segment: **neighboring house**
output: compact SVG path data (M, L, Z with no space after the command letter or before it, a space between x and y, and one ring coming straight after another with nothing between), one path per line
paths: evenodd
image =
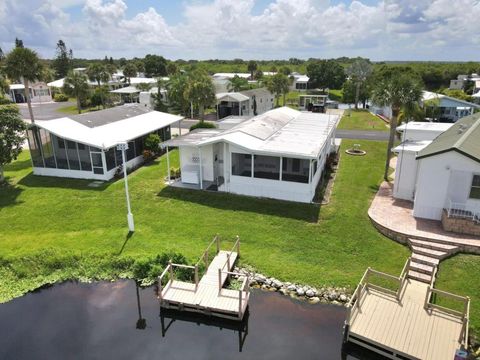
M480 109L480 105L461 100L445 95L427 91L423 91L422 101L422 105L429 113L434 114L434 120L442 122L455 122L459 119L473 114L475 109Z
M174 186L221 191L245 195L309 203L313 200L317 186L323 173L326 161L330 154L335 151L335 131L339 120L339 116L300 112L287 107L282 107L243 121L224 130L216 129L197 129L185 135L167 141L164 145L168 147L178 147L180 152L181 179L176 182L169 182Z
M237 92L216 93L217 119L221 119L231 115L238 116L254 116L263 113L274 108L274 96L265 88L260 88L258 89L254 89Z
M449 89L454 90L463 90L465 84L469 77L468 75L459 75L458 74L457 79L450 80L450 84Z
M252 76L251 75L250 73L216 73L211 76L215 79L218 78L226 79L230 79L236 76L243 78L248 79ZM263 76L272 76L276 74L276 72L262 72Z
M290 90L295 91L304 91L308 90L308 86L309 78L307 75L303 75L295 72L290 75L292 82L290 86Z
M298 108L302 111L307 111L324 112L325 108L326 108L328 99L328 95L300 95L299 98Z
M439 220L447 214L459 214L463 217L480 220L480 114L475 114L462 119L432 140L424 140L408 141L396 147L395 151L399 153L397 167L395 175L394 197L415 201L413 213L415 217Z
M158 134L162 140L170 140L170 126L184 118L182 117L155 111L140 105L125 105L119 107L46 121L36 121L34 126L28 130L28 139L34 174L38 175L103 180L109 180L114 177L118 167L122 164L122 154L115 148L119 143L128 142L129 148L126 153L127 161L127 168L135 168L143 163L144 140L150 133Z
M213 77L212 80L215 90L215 92L216 94L221 93L225 93L229 91L230 81L229 79L225 78L219 78Z
M412 201L414 200L418 166L416 160L417 153L431 143L437 137L442 133L450 128L454 124L448 123L414 122L408 122L397 127L397 131L401 133L401 137L402 143L392 151L398 154L393 193L393 197L397 198Z
M52 97L51 92L49 86L43 82L37 82L35 83L29 84L29 92L32 104L33 103L52 102ZM16 103L22 103L26 102L25 93L25 88L24 84L10 84L9 96L12 101Z

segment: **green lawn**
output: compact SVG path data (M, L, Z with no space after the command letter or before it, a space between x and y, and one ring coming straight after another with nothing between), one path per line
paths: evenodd
M0 264L4 275L0 279L0 301L46 282L72 277L87 277L93 275L89 268L101 269L102 261L120 261L122 257L139 258L176 250L194 262L215 233L219 233L224 238L232 239L238 234L242 239L242 261L280 279L319 285L327 284L354 286L368 266L392 273L399 273L408 253L407 249L380 235L372 226L367 215L367 209L381 179L385 143L361 141L362 147L369 154L364 157L351 157L343 154L330 205L324 207L223 194L169 188L165 187L162 180L166 172L166 159L162 158L149 165L141 168L129 176L133 211L136 222L136 233L126 241L125 195L122 181L109 183L100 188L90 188L87 181L32 176L27 152L23 153L19 160L6 168L6 175L13 186L0 190L0 226L2 233L0 240ZM172 167L178 162L177 153L173 152ZM354 141L344 141L344 146L351 146ZM28 271L33 266L37 272ZM53 269L56 276L48 274Z
M78 114L78 110L76 105L69 105L67 106L61 107L57 109L58 112L70 115L76 115ZM90 112L92 111L96 111L100 109L99 107L91 107L83 109L82 108L82 113Z
M342 102L343 96L343 90L341 89L330 89L329 92L329 98L332 100L339 101L337 102Z
M480 273L480 256L459 254L440 263L439 270L439 274L436 282L435 287L441 290L464 296L469 296L471 300L470 317L470 325L474 332L478 336L480 336L480 283L479 279ZM438 302L441 305L446 305L462 311L463 307L458 302L446 301L440 298Z
M353 110L346 110L342 118L338 127L339 129L352 130L369 130L388 131L388 128L384 122L379 118L373 115L367 110Z

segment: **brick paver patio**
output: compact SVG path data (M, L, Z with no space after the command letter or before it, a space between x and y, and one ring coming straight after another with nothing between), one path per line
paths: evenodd
M459 245L461 248L476 252L480 252L480 237L478 237L444 231L440 221L422 219L413 217L413 203L405 200L394 199L392 195L393 189L393 183L383 182L370 207L368 213L373 222L387 229L392 232L402 235L406 237L428 239Z

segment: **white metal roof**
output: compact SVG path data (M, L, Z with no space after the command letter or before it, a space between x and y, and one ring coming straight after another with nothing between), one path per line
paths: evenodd
M239 102L249 100L249 97L237 92L229 92L225 93L220 93L216 94L216 97L217 101L226 101Z
M309 81L309 77L307 75L303 75L297 74L299 75L293 75L297 83L298 82L307 82Z
M129 78L130 84L133 85L143 83L155 83L158 81L154 78L136 77L131 77L133 78Z
M60 137L99 148L106 149L110 148L121 142L129 141L157 130L172 124L184 118L183 117L166 113L155 111L151 111L143 114L96 127L88 127L67 117L45 121L37 120L34 124Z
M47 83L47 84L49 87L62 88L64 85L64 78Z
M395 147L393 150L394 153L398 153L402 151L409 152L415 152L415 153L420 151L432 142L433 141L420 140L410 141L412 140L408 140Z
M162 144L164 146L170 146L174 147L183 146L197 146L206 140L217 135L222 132L222 130L214 129L204 129L200 128L191 131L185 135L170 139Z
M401 125L397 127L397 131L403 132L406 128L408 132L409 131L413 130L418 131L434 131L443 132L449 129L453 124L454 123L450 123L416 122L409 122Z
M139 91L135 86L126 86L128 87L121 88L114 90L110 91L110 93L131 94L136 93L140 93L140 89Z
M24 86L24 84L12 84L9 86L10 90L15 90L22 89L26 88Z
M225 141L256 153L260 153L317 159L330 133L336 126L339 120L339 115L334 115L306 112L300 112L287 107L282 107L267 112L245 121L234 127L204 141L198 145L204 145L221 141Z

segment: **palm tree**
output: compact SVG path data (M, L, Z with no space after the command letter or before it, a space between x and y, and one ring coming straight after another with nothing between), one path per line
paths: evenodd
M251 80L255 79L254 78L254 74L258 67L257 62L253 60L250 60L248 63L247 68L251 75Z
M241 91L242 90L246 88L248 88L248 81L244 78L240 77L237 75L234 76L234 77L230 79L229 83L227 86L228 90L232 90L235 92Z
M360 89L362 85L366 82L368 78L372 73L372 66L368 60L361 58L357 58L347 70L347 75L351 76L351 80L355 83L356 88L355 89L355 109L358 110L358 105L360 93Z
M384 175L384 179L388 182L388 174L391 156L391 150L394 144L398 116L402 110L410 111L420 102L422 95L422 87L419 81L410 74L404 73L392 72L379 81L373 90L372 99L375 104L381 106L390 106L392 110L392 116L390 122L390 131Z
M29 89L29 83L42 78L43 68L39 58L36 52L30 49L22 47L16 47L6 56L5 63L5 67L4 71L9 78L17 80L23 79L25 95L32 124L34 123L34 118Z
M279 100L281 95L283 95L284 104L285 106L285 97L289 90L289 84L290 82L288 77L282 73L278 73L273 76L269 77L266 83L268 90L275 95L276 101L276 107L280 107Z
M67 95L76 96L78 113L81 114L81 101L86 98L89 92L89 87L87 77L83 74L76 72L70 71L64 81L64 91Z
M96 81L98 85L99 87L103 81L103 83L104 83L108 82L110 78L110 74L105 65L100 63L94 63L87 68L86 72L88 77L90 81Z
M137 75L137 70L138 72L136 65L133 63L131 62L126 64L123 70L123 74L130 85L130 78L132 77L136 77Z
M215 89L213 83L211 79L206 72L200 70L196 70L189 74L186 88L184 92L184 98L198 108L199 114L200 122L203 123L204 117L204 108L213 105L215 101Z

